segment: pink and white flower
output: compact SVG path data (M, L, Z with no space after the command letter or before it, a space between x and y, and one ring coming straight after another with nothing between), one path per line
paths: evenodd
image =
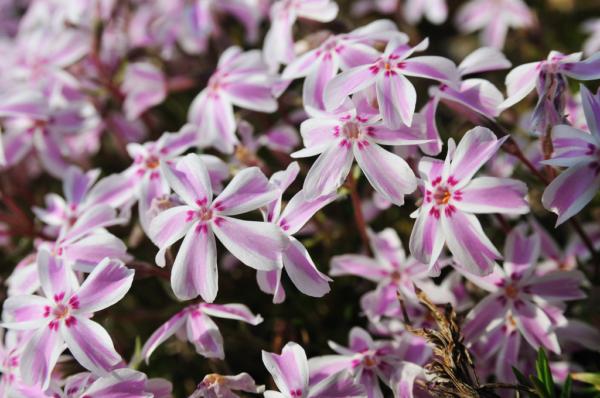
M532 13L523 0L471 0L460 8L455 19L455 23L458 29L465 33L471 33L481 29L480 40L483 45L500 49L504 47L506 36L509 28L514 28L518 29L530 27L534 24L535 20Z
M265 37L263 48L264 58L272 71L276 71L280 64L289 64L295 57L294 51L293 26L297 18L301 18L321 22L330 22L338 15L338 6L334 0L278 0L272 4L270 11L270 19L271 25Z
M233 105L258 112L272 113L277 109L277 102L272 93L273 86L276 81L274 76L268 72L266 65L263 61L259 50L244 52L238 47L229 47L222 55L215 71L209 80L207 87L198 94L191 105L188 114L188 121L197 128L198 135L201 145L213 146L223 153L231 153L238 140L235 135L236 123L233 112Z
M231 390L247 392L256 394L264 392L264 386L257 386L254 380L249 374L244 372L233 376L226 376L214 373L206 375L202 381L198 385L195 392L188 398L239 398L239 396Z
M282 79L286 80L305 77L302 93L303 97L303 106L308 110L325 110L323 94L326 86L337 74L339 69L346 70L368 63L374 63L381 54L371 46L377 43L386 43L393 37L397 38L401 44L408 42L408 38L405 34L398 31L396 25L390 20L378 20L350 32L329 37L318 47L308 51L295 59L287 65L282 74Z
M315 213L336 199L337 195L333 193L308 200L302 190L293 196L282 211L282 194L295 179L299 171L298 163L292 162L285 171L275 172L269 181L280 189L281 195L275 200L268 204L265 213L265 220L278 226L288 236L290 243L283 253L283 269L268 271L257 271L257 279L260 289L272 295L274 303L282 303L285 299L285 291L281 283L281 277L284 269L295 287L303 293L312 297L321 297L330 291L329 283L332 280L318 270L306 248L293 235L299 232Z
M255 315L243 304L219 304L199 303L187 307L177 313L152 334L142 348L141 355L148 363L150 357L157 347L173 335L183 336L193 344L198 354L208 358L224 359L223 338L217 326L210 317L236 320L248 323L252 325L259 325L263 320L260 315Z
M583 131L568 125L563 124L555 126L552 132L553 152L552 158L542 163L568 168L563 172L548 185L542 197L542 203L544 207L558 215L557 226L569 219L578 213L593 199L600 188L600 91L595 96L582 84L581 89L583 107L588 127L590 132Z
M590 35L587 39L584 44L584 53L589 56L590 56L599 51L600 51L600 18L597 18L586 21L583 25L583 31Z
M333 257L331 261L330 276L352 275L364 278L378 284L377 288L372 292L366 294L361 300L361 305L368 301L370 309L376 310L378 316L401 313L398 298L399 292L406 301L407 305L420 305L415 292L415 286L424 291L436 302L453 302L453 297L434 283L429 277L429 266L411 257L407 258L401 241L396 232L392 228L387 228L379 233L368 231L372 251L375 258L362 255L347 254ZM374 311L368 311L371 318L375 315Z
M309 364L304 349L296 343L289 342L284 346L281 355L262 351L262 359L265 366L271 375L279 391L265 391L264 396L268 398L353 398L364 397L364 391L352 381L348 374L340 372L315 383L309 382Z
M165 78L162 72L155 66L148 62L136 62L128 65L124 75L122 86L123 93L125 94L124 109L126 117L131 120L135 120L148 109L161 103L167 97L167 87Z
M510 214L524 214L530 210L525 197L528 189L523 182L509 178L486 177L473 178L474 174L493 156L506 139L497 139L491 130L481 127L476 127L465 134L457 147L450 139L446 161L424 157L419 164L420 182L424 197L423 203L413 215L417 218L410 237L410 251L416 258L432 267L439 258L445 243L459 265L472 273L479 275L489 274L493 271L494 261L501 256L484 232L475 214L497 213Z
M112 371L103 376L99 377L87 372L75 374L67 378L62 389L57 386L51 386L48 391L62 398L110 397L137 397L168 398L172 396L171 393L172 388L171 383L163 379L148 379L145 374L136 370L125 368L120 368Z
M505 339L514 339L506 343L506 356L510 352L514 361L518 352L518 336L519 332L534 349L543 347L556 353L561 351L555 332L555 327L567 324L563 314L565 301L581 299L586 296L580 288L584 276L578 271L560 271L550 272L540 276L536 274L536 266L540 252L540 238L536 235L526 235L524 228L516 226L508 236L504 251L505 256L504 267L496 265L490 275L482 277L466 274L465 276L478 286L490 293L471 310L467 317L467 322L463 330L465 337L474 342L479 336L502 332Z
M256 269L268 271L282 268L282 253L289 243L288 237L275 224L237 219L230 217L256 209L275 199L279 193L277 188L273 186L259 169L255 167L244 169L237 174L218 197L213 200L213 193L207 168L199 156L194 154L189 154L179 160L174 167L167 167L163 164L161 169L171 188L180 196L185 205L173 207L161 213L153 219L150 225L150 237L160 249L156 256L156 262L160 267L165 265L165 250L183 237L183 242L175 259L171 275L171 285L176 296L182 300L190 299L200 295L206 303L215 300L218 288L218 279L215 234L228 251L245 264Z
M137 196L138 204L138 213L142 227L147 232L150 221L149 211L154 200L168 195L170 191L168 183L161 170L161 164L171 165L177 157L197 143L197 136L195 130L192 126L186 125L178 133L164 133L156 142L147 142L143 144L131 143L127 145L127 150L134 163L122 173L130 182L132 196Z
M600 54L595 54L585 60L581 61L581 53L575 53L567 55L555 51L551 51L546 60L528 63L516 67L506 76L507 96L504 102L500 105L500 109L506 109L519 102L527 96L536 86L540 87L538 80L544 75L546 80L555 79L560 79L564 80L566 76L578 80L583 81L600 79ZM538 92L539 96L543 98L543 93Z
M397 155L384 149L379 145L416 145L427 142L411 129L406 127L390 128L381 123L379 115L369 116L362 116L358 110L352 107L351 102L347 102L345 108L336 113L320 113L302 123L300 128L305 148L292 154L293 157L305 157L319 155L305 178L303 188L307 199L313 199L333 192L342 185L350 170L355 159L374 189L386 199L400 207L404 202L404 196L414 191L417 183L415 175L406 161Z
M420 112L421 119L425 133L425 137L432 141L419 146L427 155L436 155L440 153L442 148L442 143L435 119L438 104L440 100L461 112L467 110L491 118L497 117L500 112L499 106L504 100L502 93L491 83L487 80L479 78L463 78L473 74L510 68L511 64L500 51L490 47L482 47L467 55L459 65L458 70L462 80L458 88L443 84L429 89L431 98Z
M310 383L317 383L336 374L343 374L349 371L356 382L365 388L367 398L375 398L383 396L379 380L388 385L395 373L408 366L419 366L421 375L425 373L422 366L431 354L431 350L422 339L406 334L398 341L374 341L370 335L363 329L359 327L353 327L349 334L349 348L343 347L333 342L329 342L330 347L338 354L311 358L309 362L310 374ZM408 378L402 381L406 384L403 388L412 393L414 378Z
M128 269L119 261L106 258L97 265L80 287L77 282L68 271L66 266L56 262L38 263L38 271L44 296L31 295L11 296L4 302L2 318L4 327L19 330L31 330L33 333L21 356L20 372L25 383L46 389L50 380L50 375L61 353L67 348L76 360L83 366L96 374L103 375L111 371L122 361L121 357L115 350L109 334L101 325L90 320L93 313L111 306L123 298L132 284L134 271Z
M334 78L326 85L324 93L324 102L326 109L333 110L342 105L348 95L361 91L374 86L376 91L378 107L386 127L391 128L398 128L403 125L411 126L416 103L416 90L406 76L412 76L433 79L452 86L456 86L460 80L455 64L446 58L437 56L429 56L409 57L416 51L425 51L429 44L428 39L424 40L415 47L411 47L401 40L394 38L388 42L384 52L373 62L368 62L343 72Z

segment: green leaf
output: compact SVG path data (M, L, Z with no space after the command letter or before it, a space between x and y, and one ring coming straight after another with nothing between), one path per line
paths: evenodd
M536 377L532 375L530 378L533 384L534 389L539 397L542 398L551 398L551 396L546 389L545 385L541 380Z
M565 381L561 393L560 398L570 398L571 394L572 380L572 378L570 374Z
M553 397L556 395L554 394L555 388L554 383L547 356L544 350L541 347L538 351L538 356L536 362L536 368L538 379L540 380L544 387L548 397Z
M530 381L527 379L525 375L516 368L513 365L512 370L517 380L521 385L530 387L531 385Z
M574 381L575 380L585 383L593 385L596 390L600 391L600 373L573 373L570 375Z

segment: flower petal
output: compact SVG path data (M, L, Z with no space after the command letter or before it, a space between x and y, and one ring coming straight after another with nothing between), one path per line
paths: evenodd
M362 90L370 86L374 83L376 75L371 72L368 65L362 65L343 72L335 77L326 85L324 93L324 102L326 109L331 110L335 109L340 106L349 95Z
M48 319L46 315L53 303L47 298L33 295L19 295L6 298L3 304L2 317L2 326L7 328L20 330L35 329L43 326L48 323Z
M466 132L456 148L453 155L450 168L450 175L460 183L465 183L494 155L504 142L506 138L498 140L491 130L487 128L478 126Z
M366 142L353 145L354 157L372 186L378 192L387 199L398 206L404 205L404 196L415 191L417 187L417 182L416 177L408 164L399 156L385 150L377 144L366 141Z
M241 220L228 217L220 217L212 223L214 233L227 249L232 254L245 264L255 269L267 271L277 269L282 267L282 253L289 243L287 236L283 233L279 227L273 224L261 222Z
M317 159L310 169L304 181L303 189L305 193L306 198L310 200L320 196L329 194L337 190L343 183L351 168L353 160L353 155L350 146L340 141L340 143L328 147Z
M490 331L494 325L494 321L499 320L503 321L508 309L498 294L490 294L484 298L471 310L467 316L463 330L464 335L466 340L473 342L480 336L485 333Z
M210 316L218 317L220 318L236 320L248 323L252 325L259 325L264 319L259 315L254 315L246 305L240 304L214 304L202 303L200 305L201 311Z
M305 247L299 241L290 236L290 244L287 249L283 252L283 262L286 272L296 287L303 293L312 297L321 297L330 291L329 282L332 280L317 269Z
M378 73L376 80L376 90L379 109L385 125L390 128L398 128L403 125L411 126L416 104L416 90L410 81L402 75L395 72L391 73Z
M556 226L558 226L578 213L592 200L600 188L600 175L597 171L599 166L597 162L583 161L571 167L563 172L548 185L542 196L542 203L544 207L558 215Z
M224 359L223 338L217 326L211 318L204 314L198 311L193 311L187 318L186 326L187 332L187 336L190 342L194 344L197 353L207 358L213 358Z
M464 213L459 210L448 214L444 211L441 216L441 223L447 245L459 266L464 267L469 272L479 275L486 275L492 272L495 260L501 258L500 254L485 234L477 218L473 215Z
M64 344L60 336L59 332L48 327L42 327L33 334L26 346L20 359L20 371L23 381L29 385L34 386L39 386L43 391L47 388L50 381L50 376L61 353L64 349Z
M216 243L212 230L208 225L203 225L197 222L186 234L175 259L171 273L171 285L176 296L181 300L188 300L194 298L199 295L207 302L212 302L216 297L218 289L218 271L217 266Z
M551 321L541 308L527 301L520 301L514 305L515 319L518 328L530 345L536 350L543 347L559 355L561 351L555 332L553 330L553 325Z
M120 260L111 259L107 257L99 263L85 280L76 294L79 302L79 307L77 311L80 313L90 313L98 311L111 306L123 298L130 288L134 277L134 270L127 268Z
M66 322L62 322L60 328L60 333L66 343L69 350L78 363L94 373L99 375L103 375L109 372L122 360L120 355L115 350L111 338L107 331L97 323L85 318L79 316L71 318L72 322L67 325Z
M160 249L156 256L155 260L157 264L162 267L166 264L164 256L165 252L168 247L182 238L193 225L190 221L188 214L194 209L188 206L176 206L160 213L152 219L149 229L149 236L152 240Z
M195 154L189 154L177 161L175 168L164 163L161 164L161 170L171 188L183 199L185 203L191 206L197 205L198 201L209 203L212 201L212 191L209 174L205 165L199 156Z
M288 202L279 219L278 225L289 235L292 235L298 232L310 219L317 212L325 206L333 201L337 198L337 194L333 193L321 196L311 200L306 199L305 193L301 190Z
M461 191L461 199L455 201L456 207L460 210L471 213L492 213L515 214L523 214L529 212L529 206L525 198L527 194L527 187L523 182L515 179L491 177L481 177L471 180Z
M409 246L411 254L420 261L432 267L438 259L444 246L445 239L443 230L438 218L431 213L432 206L425 206L420 209L410 237Z
M288 342L283 349L281 355L262 351L262 359L265 366L272 376L275 383L279 389L287 395L293 391L297 396L304 397L308 395L308 380L309 374L307 358L304 349L294 342Z
M247 212L258 208L277 198L280 193L276 186L270 184L268 179L258 167L251 167L242 170L237 174L214 201L213 206L220 214L227 215L234 215Z
M147 363L150 357L157 347L177 332L183 325L186 319L185 313L182 310L173 316L156 330L148 339L141 350L141 357L145 359Z

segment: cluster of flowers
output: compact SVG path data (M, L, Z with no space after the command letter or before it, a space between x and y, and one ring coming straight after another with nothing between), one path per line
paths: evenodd
M8 296L2 306L1 397L169 397L173 388L167 380L149 378L136 367L173 335L192 343L199 356L224 358L224 340L213 317L259 325L263 319L243 304L216 304L219 287L218 257L228 254L256 271L257 286L278 304L286 301L283 272L301 293L320 298L331 291L332 277L352 276L366 279L376 286L359 299L369 327L350 330L347 347L331 342L332 355L308 358L300 345L289 341L279 354L263 351L262 360L279 391L264 391L249 374L204 376L192 397L236 397L235 390L272 397L381 397L383 384L398 397L409 397L431 378L425 367L433 355L430 345L407 330L403 317L408 314L414 327L432 327L432 319L418 301L417 290L466 314L463 332L482 375L506 382L515 380L510 367L532 368L538 347L554 352L552 370L561 379L571 370L570 353L580 348L600 350L600 334L587 323L566 317L566 302L585 298L584 265L600 242L600 228L586 225L564 250L530 211L527 184L512 177L519 156L546 185L540 202L558 216L557 226L581 212L600 190L600 97L581 85L578 94L571 92L569 81L600 80L599 23L585 25L592 35L585 47L589 56L551 52L547 59L514 67L506 77L506 96L491 82L475 75L512 68L501 51L508 29L532 26L536 19L522 0L471 0L458 11L455 22L466 33L482 29L482 45L457 64L442 56L416 55L429 49L427 38L413 46L392 20L380 19L344 33L321 32L298 39L292 35L297 25L335 21L339 10L334 0L201 0L195 1L25 0L3 5L0 162L4 172L35 176L46 173L62 181L63 194L48 193L43 206L31 209L42 226L31 253L20 262L6 281ZM126 296L134 281L135 261L124 241L107 229L134 225L158 248L154 263L165 270L176 299L189 302L149 337L137 357L128 362L118 353L106 328L92 319L95 313L114 305ZM320 271L300 237L315 231L310 222L315 214L349 192L358 215L356 228L369 246L361 253L333 256L328 275ZM203 78L207 83L191 103L184 124L175 132L164 132L155 142L146 140L158 123L151 110L178 92L193 89ZM501 130L496 118L535 90L539 99L525 127L537 136L523 153L519 147L528 144ZM403 207L407 199L417 205L407 255L395 229L372 230L366 224L390 206ZM402 3L406 20L414 24L424 16L436 25L449 16L444 0L412 0ZM435 120L440 103L476 124L457 139L442 139ZM106 144L127 152L132 164L126 170L103 176L91 160ZM220 21L231 17L243 26L248 43L257 45L263 19L269 22L262 50L246 50L231 44ZM205 78L186 72L188 65L214 48L223 49L217 64ZM490 214L506 233L503 255L493 244L477 216ZM391 13L399 7L396 0L356 1L352 13ZM257 137L249 120L254 112L272 113L280 109L281 117ZM65 350L86 372L68 375L57 367ZM283 161L282 170L271 172L257 153L264 148ZM433 81L419 111L413 77ZM375 194L361 203L356 181L363 173ZM289 101L296 79L302 79L301 105ZM317 157L306 172L294 158ZM300 187L288 200L286 193L301 174ZM2 236L10 236L13 225L1 219ZM518 158L496 154L503 146ZM251 218L258 209L263 221Z

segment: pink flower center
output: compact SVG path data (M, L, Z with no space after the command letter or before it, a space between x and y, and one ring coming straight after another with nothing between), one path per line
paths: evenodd
M519 290L518 286L514 283L511 283L506 286L505 291L506 296L510 298L511 299L515 299L517 298L519 294Z
M439 185L433 195L434 200L437 205L444 205L448 204L452 197L452 193L451 192L447 187L440 186Z
M160 160L155 156L151 156L147 158L145 162L146 168L150 169L154 169L158 168L160 164Z
M365 367L370 368L376 367L378 365L378 361L376 357L373 354L369 353L367 354L365 354L362 361Z
M361 129L359 124L353 121L349 121L344 124L342 128L342 135L350 140L354 140L358 139L361 135Z

